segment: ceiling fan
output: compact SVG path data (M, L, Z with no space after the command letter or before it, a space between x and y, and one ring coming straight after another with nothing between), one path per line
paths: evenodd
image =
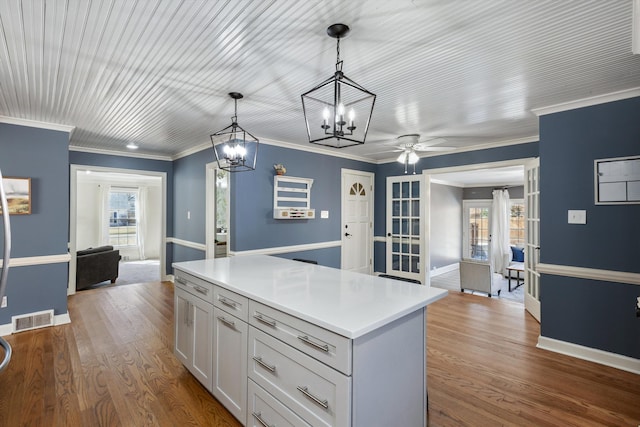
M455 147L440 146L439 144L446 142L446 139L438 137L420 141L420 134L408 134L397 137L398 147L395 151L401 153L398 158L397 161L405 165L405 173L407 173L408 165L413 165L415 175L415 165L420 158L416 152L435 151L447 151L455 149Z

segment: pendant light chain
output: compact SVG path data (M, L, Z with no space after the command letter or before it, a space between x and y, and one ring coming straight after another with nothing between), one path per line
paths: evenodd
M336 46L337 55L336 68L336 72L342 72L342 67L343 63L340 59L340 39L339 37L335 40L337 40L337 48Z

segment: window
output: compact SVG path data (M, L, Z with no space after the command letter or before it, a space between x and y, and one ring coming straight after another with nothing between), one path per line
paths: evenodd
M510 239L510 245L511 245L523 248L525 244L525 217L524 200L513 200L510 203L510 227L509 231Z
M109 204L108 208L109 222L109 244L115 246L133 246L137 245L138 237L137 223L136 219L137 215L136 209L138 194L138 190L122 189L112 189L109 193Z

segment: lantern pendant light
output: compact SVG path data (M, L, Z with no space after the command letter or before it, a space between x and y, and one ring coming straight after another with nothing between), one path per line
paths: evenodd
M237 119L237 100L243 98L243 94L236 92L232 92L228 94L234 101L235 107L231 125L215 133L210 135L213 148L219 168L231 172L238 172L255 170L259 140L239 125Z
M308 137L310 143L337 148L342 148L366 143L365 142L376 97L377 96L347 77L342 70L343 62L340 58L340 40L349 33L350 29L346 24L334 24L327 28L327 35L337 40L337 57L335 74L307 92L301 95Z

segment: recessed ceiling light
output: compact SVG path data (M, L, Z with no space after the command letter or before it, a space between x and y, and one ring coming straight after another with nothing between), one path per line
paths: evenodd
M138 145L137 145L133 142L129 142L126 146L128 149L135 150L139 148Z

